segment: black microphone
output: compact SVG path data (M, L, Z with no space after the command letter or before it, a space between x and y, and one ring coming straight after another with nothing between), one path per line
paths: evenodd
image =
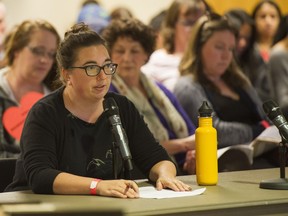
M287 142L288 140L288 125L287 121L283 115L281 110L277 103L272 100L271 100L264 102L263 107L264 111L272 122L277 127L282 138L283 139Z
M131 160L132 158L128 144L128 141L126 133L123 127L122 126L121 120L119 114L119 109L114 99L110 97L111 98L108 98L104 99L103 104L104 112L107 113L108 118L112 128L112 131L115 143L117 147L119 147L121 155L125 165L125 168L129 171L133 169L132 163Z

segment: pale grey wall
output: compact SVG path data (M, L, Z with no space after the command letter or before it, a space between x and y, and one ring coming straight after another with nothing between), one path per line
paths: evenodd
M7 8L7 13L8 29L10 29L13 25L21 22L26 19L33 18L42 18L46 19L54 25L57 29L60 35L63 36L64 33L75 21L81 6L82 0L2 0L5 4ZM148 23L152 16L153 16L161 10L167 8L173 0L104 0L100 1L102 6L109 12L113 9L118 6L124 6L130 9L134 15L145 23Z

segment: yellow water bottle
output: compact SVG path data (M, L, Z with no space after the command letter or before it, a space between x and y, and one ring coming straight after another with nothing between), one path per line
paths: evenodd
M216 185L218 181L218 170L217 147L217 133L216 129L212 126L212 115L213 111L205 100L202 105L198 110L199 114L199 126L196 130L195 134L196 142L196 176L198 185Z

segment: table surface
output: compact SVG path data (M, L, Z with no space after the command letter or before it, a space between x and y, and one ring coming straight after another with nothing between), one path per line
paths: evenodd
M30 191L25 191L4 193L0 193L0 203L2 212L13 215L20 212L24 213L38 212L39 214L42 212L80 212L84 213L95 212L115 212L124 215L187 215L188 211L190 215L230 215L236 212L240 214L261 215L288 215L288 190L278 190L262 189L258 187L261 180L280 179L280 168L268 169L219 173L219 180L217 186L206 186L206 190L203 194L198 196L163 199L125 199L95 196L71 195L44 195L34 194ZM196 175L189 176L179 176L180 179L189 184L194 188L199 188L196 182ZM147 185L147 182L140 182L139 185ZM286 174L288 174L288 168L286 168Z

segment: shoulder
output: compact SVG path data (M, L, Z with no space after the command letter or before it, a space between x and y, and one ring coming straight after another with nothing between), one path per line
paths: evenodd
M184 75L186 76L181 76L178 80L176 84L174 89L176 93L178 91L183 91L185 89L197 89L201 88L201 85L197 82L193 80L193 76L191 75Z
M280 59L285 59L287 61L288 54L288 50L280 48L275 48L271 51L270 60L270 61L274 61Z
M64 108L63 93L64 87L62 87L58 89L45 96L38 101L36 103L32 108L32 110L37 111L38 113L41 111L45 112L47 111L51 112L51 111L55 112L59 112L60 111L60 107Z

